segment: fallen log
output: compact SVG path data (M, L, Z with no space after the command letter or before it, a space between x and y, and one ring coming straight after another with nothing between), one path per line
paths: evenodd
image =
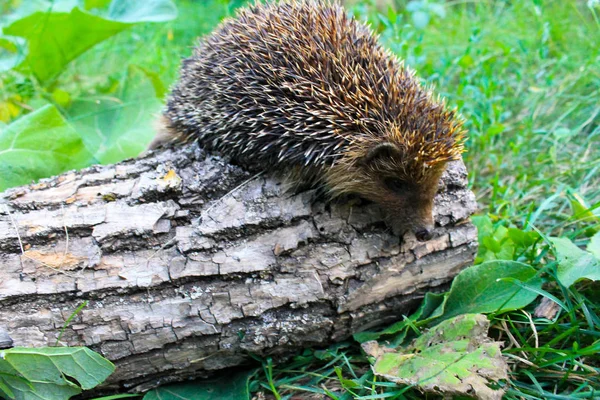
M379 207L356 199L328 204L314 200L312 192L287 193L280 178L249 173L193 145L178 149L168 149L110 166L96 166L0 193L0 346L53 346L60 335L59 345L88 346L114 362L118 368L102 389L144 391L158 385L241 364L248 360L248 354L282 356L310 346L323 346L347 338L350 334L394 321L412 310L427 291L444 290L459 271L472 263L477 247L476 230L468 218L476 209L475 197L467 188L466 170L462 162L452 162L444 175L435 202L436 231L433 240L419 243L410 232L400 239L387 229ZM64 323L85 300L89 303L69 322L61 336Z

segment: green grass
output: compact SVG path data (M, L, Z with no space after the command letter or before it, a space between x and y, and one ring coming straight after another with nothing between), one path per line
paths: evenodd
M533 0L511 1L473 0L440 1L446 14L440 16L430 2L419 2L430 20L426 26L416 28L415 21L422 22L423 15L411 14L400 0L390 10L380 1L353 1L355 14L369 21L381 35L380 39L463 114L469 134L465 161L470 172L470 183L483 211L498 226L515 226L527 230L537 229L547 236L567 236L583 246L599 221L593 218L584 221L575 199L580 195L597 214L600 201L600 7L590 8L585 1ZM547 281L543 289L565 307L551 320L533 316L533 307L493 316L491 335L507 343L503 351L512 364L506 397L510 399L575 398L600 398L600 284L588 281L565 289L554 279L557 263L547 245L542 242L513 257L534 266ZM140 25L105 42L78 58L51 88L64 90L77 99L91 99L100 91L108 91L124 77L123 65L136 64L156 73L167 88L176 78L180 59L190 54L196 36L210 31L220 19L243 1L210 0L200 1L177 1L181 17L169 23ZM370 365L357 344L350 341L326 350L305 350L287 365L272 365L267 359L252 386L269 398L396 399L437 398L417 391L378 380L371 372ZM11 76L2 78L0 103L14 100L15 93L29 100L19 112L24 113L49 96L30 82Z

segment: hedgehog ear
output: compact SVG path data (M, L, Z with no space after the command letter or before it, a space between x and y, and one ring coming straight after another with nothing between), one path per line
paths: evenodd
M380 159L389 158L394 158L400 156L402 154L398 146L390 142L386 142L375 145L371 148L361 162L365 165L369 165L375 161Z

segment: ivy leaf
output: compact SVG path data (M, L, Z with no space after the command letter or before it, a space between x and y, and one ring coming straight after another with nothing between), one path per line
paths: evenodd
M490 388L489 385L508 378L508 366L501 353L500 342L495 342L487 337L489 322L486 316L479 314L466 314L444 321L415 339L409 347L402 349L390 349L379 345L374 341L363 344L363 348L367 354L376 358L373 368L374 374L396 383L417 386L423 391L456 395L475 395L478 399L489 400L501 400L504 390L497 388Z

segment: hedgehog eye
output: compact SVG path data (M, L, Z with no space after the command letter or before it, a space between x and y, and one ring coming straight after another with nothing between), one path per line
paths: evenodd
M390 190L398 193L402 193L407 191L408 187L408 183L398 178L385 178L384 181L385 186Z

